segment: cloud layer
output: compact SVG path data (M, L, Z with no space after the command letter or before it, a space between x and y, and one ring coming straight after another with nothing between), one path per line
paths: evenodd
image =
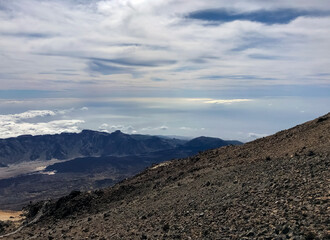
M49 110L33 110L17 114L0 115L0 138L4 138L15 137L21 135L31 135L54 134L64 132L79 132L79 124L84 123L83 120L49 120L45 122L40 120L46 117L53 117L59 114L63 114L63 111L56 112ZM36 122L29 122L29 120L33 120Z
M158 0L150 2L141 0L77 1L16 0L1 2L0 14L1 56L3 60L0 65L2 88L7 89L24 88L60 90L86 88L81 83L91 83L91 89L129 87L158 87L170 89L183 87L203 89L209 89L240 86L329 84L328 72L330 44L330 6L324 1L292 1L288 2L284 1L242 1L172 1ZM163 81L152 81L160 78Z
M118 129L132 133L199 135L209 135L241 139L260 136L323 114L330 102L330 57L330 5L327 0L297 0L289 1L239 0L235 1L215 0L90 0L20 0L0 1L0 133L0 137L27 134L57 133L63 131L78 131L81 127L110 131ZM49 109L32 112L31 109ZM55 109L66 109L61 112Z

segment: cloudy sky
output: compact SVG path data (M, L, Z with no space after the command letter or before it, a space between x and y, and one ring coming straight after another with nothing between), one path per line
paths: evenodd
M248 0L203 0L0 0L0 139L25 134L51 134L66 131L76 132L86 128L111 132L118 129L128 133L192 136L204 135L245 141L271 134L327 113L330 109L330 4L328 0Z

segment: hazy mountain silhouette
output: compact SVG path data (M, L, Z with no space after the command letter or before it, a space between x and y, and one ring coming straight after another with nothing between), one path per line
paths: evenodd
M52 135L39 135L37 136L25 135L14 138L0 139L0 161L3 165L36 160L69 159L80 157L119 156L134 155L153 152L175 148L183 145L189 141L170 138L164 138L155 136L143 135L133 135L125 134L118 130L112 133L99 132L88 130L84 130L80 133L64 133ZM224 145L232 144L232 142L227 142L217 138L219 145L212 143L212 147L218 147ZM205 148L210 148L206 143ZM240 144L238 141L233 144ZM198 148L198 144L195 146Z

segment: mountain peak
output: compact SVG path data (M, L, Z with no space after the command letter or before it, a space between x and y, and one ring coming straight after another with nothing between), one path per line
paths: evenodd
M95 133L100 133L98 131L87 129L83 129L81 132L82 134Z
M110 134L115 134L119 135L120 134L125 134L123 133L119 130L117 130L113 132Z

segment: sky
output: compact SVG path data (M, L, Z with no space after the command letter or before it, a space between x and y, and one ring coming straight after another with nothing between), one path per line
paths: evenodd
M248 0L203 0L0 0L0 138L13 137L24 134L53 134L63 132L77 132L88 129L110 132L120 130L126 133L196 137L209 136L246 141L269 135L326 114L330 109L330 2L326 0Z

